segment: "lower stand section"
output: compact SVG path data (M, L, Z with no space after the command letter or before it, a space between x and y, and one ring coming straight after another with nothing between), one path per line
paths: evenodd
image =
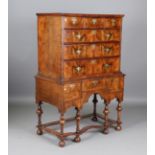
M46 123L37 125L37 128L42 129L40 130L51 134L59 138L60 140L59 145L60 147L64 147L65 145L65 138L69 136L75 136L74 141L75 142L79 142L81 141L80 136L81 135L90 129L94 128L103 130L105 134L107 130L107 129L105 122L107 123L108 121L108 127L110 127L116 129L118 126L118 121L116 120L107 119L107 115L106 117L100 114L96 113L97 120L102 120L103 122L99 121L97 122L102 124L100 125L92 125L86 126L80 129L80 120L83 119L90 118L95 115L93 114L95 113L91 114L84 115L80 117L80 112L77 108L76 111L77 109L76 118L75 117L64 119L64 114L61 114L60 119L61 120ZM65 122L70 122L72 121L76 121L76 131L74 132L64 132L64 126ZM57 131L50 128L48 127L50 126L57 125L59 124L60 126L60 132ZM106 107L105 109L107 109ZM106 128L104 127L106 126ZM102 125L103 124L105 125Z
M81 116L80 114L80 110L79 108L75 108L76 112L76 116L74 117L65 119L64 116L64 112L60 112L60 119L57 121L50 122L46 123L43 124L41 120L43 112L42 107L42 103L41 101L37 103L37 108L36 112L38 117L37 134L40 135L42 135L44 131L45 132L49 133L55 136L60 140L58 144L60 147L64 147L65 145L65 138L69 136L74 136L73 142L80 142L81 140L80 136L88 130L93 128L100 129L104 134L108 134L109 133L109 129L110 127L116 129L114 130L120 131L122 128L122 123L121 119L122 111L122 101L121 103L118 99L118 103L116 108L117 112L117 120L115 120L109 119L109 103L110 103L107 99L105 102L105 106L102 115L97 113L96 111L97 97L95 93L94 96L94 100L93 98L94 108L93 113ZM94 122L95 121L102 124L99 125L91 125L80 128L80 123L81 119L89 118L90 116ZM70 121L75 121L76 123L76 128L75 132L64 132L64 128L65 122L72 122ZM60 131L52 130L54 129L49 128L49 126L53 126L54 125L60 125ZM101 120L103 121L98 121Z

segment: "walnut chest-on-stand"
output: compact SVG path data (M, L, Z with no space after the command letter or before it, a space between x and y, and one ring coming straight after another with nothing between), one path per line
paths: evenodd
M103 133L108 134L108 127L113 127L117 130L121 130L121 116L124 87L124 75L120 70L121 41L122 23L123 15L88 14L53 13L37 13L38 21L38 73L36 76L36 97L38 121L37 130L37 134L40 135L46 132L56 136L60 139L59 146L63 147L65 144L65 138L72 135L75 136L74 141L76 142L80 142L80 135L92 128L98 128L102 129ZM43 111L41 106L43 102L48 103L57 107L60 114L60 119L57 121L46 123L41 123L41 118ZM89 98L94 93L93 105L94 107L92 114L80 116L80 111ZM109 119L109 105L112 99L117 99L118 103L116 108L117 112L117 117L116 121ZM103 120L103 125L93 125L82 128L80 126L80 120L87 117L92 117L93 121ZM98 93L104 100L105 106L103 110L103 114L96 113L97 95ZM74 120L76 121L75 131L64 133L64 128L65 122ZM70 107L75 107L76 111L76 117L65 119L64 114ZM60 124L60 131L54 130L48 127L56 124Z

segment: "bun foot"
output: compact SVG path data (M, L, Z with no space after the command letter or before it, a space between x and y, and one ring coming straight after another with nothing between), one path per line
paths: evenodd
M43 131L39 129L37 129L37 133L36 131L37 135L42 135L43 133Z
M77 143L81 141L81 138L79 137L75 137L74 140L74 142L78 142Z
M122 129L122 127L120 126L118 126L116 127L115 128L116 131L121 131Z
M60 147L64 147L65 146L65 142L64 141L60 141L59 144Z
M93 117L92 120L92 121L96 122L98 120L97 117Z
M109 130L108 129L104 129L103 132L104 134L108 134L109 132Z

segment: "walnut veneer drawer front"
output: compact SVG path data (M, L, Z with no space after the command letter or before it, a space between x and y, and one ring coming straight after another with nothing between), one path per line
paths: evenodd
M65 84L64 87L64 101L68 101L77 99L81 97L80 93L81 95L80 90L81 92L81 87L80 83L72 83L70 84Z
M104 57L119 56L120 54L120 44L118 43L105 43L103 44L94 44L88 45L90 44L76 45L65 45L63 49L64 57L65 60L69 59L86 58L100 57Z
M112 17L106 18L98 18L94 17L90 18L82 17L64 17L63 20L64 24L64 28L120 28L121 26L121 22L122 22L121 18L115 18L117 17L113 18Z
M64 33L64 43L81 42L93 42L110 41L120 41L120 30L116 30L115 29L111 30L65 30Z
M64 79L79 78L90 76L96 76L101 75L105 73L112 73L119 72L120 68L120 59L118 58L107 58L105 59L99 59L85 60L69 61L65 61L64 64Z
M82 91L94 91L98 90L109 91L119 91L121 88L121 83L123 79L118 77L112 77L108 78L99 79L87 80L83 80L82 83Z

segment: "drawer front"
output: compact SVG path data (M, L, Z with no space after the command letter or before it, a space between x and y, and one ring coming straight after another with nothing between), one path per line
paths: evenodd
M64 64L64 79L79 78L84 78L90 76L97 76L101 75L105 73L114 73L119 71L120 67L120 62L119 58L108 58L104 59L99 59L85 60L69 61L65 61Z
M84 44L86 45L68 45L64 46L64 53L63 51L64 55L64 59L70 59L85 58L92 58L96 55L94 54L101 51L101 45L91 44L93 45L88 45Z
M103 37L102 40L105 41L120 41L121 37L120 39L121 35L120 30L104 30L102 36Z
M118 18L114 17L115 18L109 17L105 18L99 17L88 17L90 18L82 17L65 17L64 16L63 21L64 28L120 28L122 23L122 19L117 17Z
M101 43L101 47L99 51L98 49L95 53L94 51L94 57L106 57L119 56L120 54L120 44L118 43L103 43L102 45Z
M102 31L100 30L68 30L64 31L64 42L88 42L101 41L102 39Z
M117 43L105 43L103 44L94 44L90 45L86 44L80 45L68 45L64 46L63 51L64 55L64 59L72 59L85 58L102 57L119 56L120 54L120 45Z
M121 88L121 84L120 86L122 78L118 77L109 77L107 78L100 79L98 80L99 79L93 80L95 79L91 80L83 80L82 83L82 91L96 91L94 90L98 91L96 90L112 91L119 91Z
M81 17L65 17L64 16L63 21L64 28L83 28L85 24L85 19Z
M79 83L73 83L69 84L65 84L64 87L64 101L69 101L77 99L81 97L81 92L80 94L81 88L81 84Z
M82 91L92 91L99 90L103 89L103 87L105 84L105 80L101 79L97 80L99 79L94 79L92 80L83 80L82 83Z
M104 18L104 28L121 28L122 22L122 18Z
M88 28L103 28L104 26L104 18L86 18L85 21L85 27Z
M64 37L63 39L65 43L72 42L70 43L87 42L92 42L109 41L120 41L120 31L118 30L65 30L64 33Z

